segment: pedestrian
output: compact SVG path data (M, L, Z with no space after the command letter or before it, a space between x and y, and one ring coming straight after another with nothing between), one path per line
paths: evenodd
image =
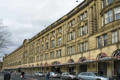
M21 73L21 79L24 79L25 77L25 72L23 70Z
M47 72L46 76L46 80L49 80L50 74L50 72Z
M16 70L14 73L16 77Z

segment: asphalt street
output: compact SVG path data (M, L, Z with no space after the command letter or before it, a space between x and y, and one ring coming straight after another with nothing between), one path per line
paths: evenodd
M45 77L40 77L27 75L26 77L25 75L25 79L22 80L46 80ZM20 75L17 75L11 74L11 80L21 80ZM50 80L62 80L59 78L50 78Z

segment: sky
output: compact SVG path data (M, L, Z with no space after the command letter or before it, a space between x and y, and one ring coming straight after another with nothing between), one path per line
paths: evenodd
M24 39L29 39L31 38L54 22L60 18L65 15L69 12L84 0L79 0L79 2L76 2L76 0L0 0L0 19L2 19L4 24L8 26L8 29L11 34L10 39L11 39L11 43L8 47L7 52L4 54L9 54L15 50L17 48L23 44Z

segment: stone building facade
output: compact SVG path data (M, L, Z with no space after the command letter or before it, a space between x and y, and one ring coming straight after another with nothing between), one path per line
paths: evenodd
M77 73L84 72L96 72L99 74L100 70L103 70L105 76L112 77L116 75L117 71L120 67L119 61L120 57L120 0L85 0L77 6L67 14L65 15L42 31L40 32L32 38L30 39L25 39L22 45L19 47L14 51L8 55L3 58L3 69L8 70L17 70L21 69L26 71L27 72L31 71L32 72L40 71L41 72L53 71L56 72L69 72L79 74Z

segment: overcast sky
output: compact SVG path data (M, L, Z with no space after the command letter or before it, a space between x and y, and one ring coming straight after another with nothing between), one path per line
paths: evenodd
M17 48L23 43L24 39L29 39L31 38L46 27L48 26L66 14L79 4L80 4L81 1L83 1L83 0L79 0L79 2L76 2L76 0L0 0L0 18L3 19L3 23L8 26L8 29L11 34L11 38L12 44L10 45L8 51L7 49L7 54L11 53L13 51Z

